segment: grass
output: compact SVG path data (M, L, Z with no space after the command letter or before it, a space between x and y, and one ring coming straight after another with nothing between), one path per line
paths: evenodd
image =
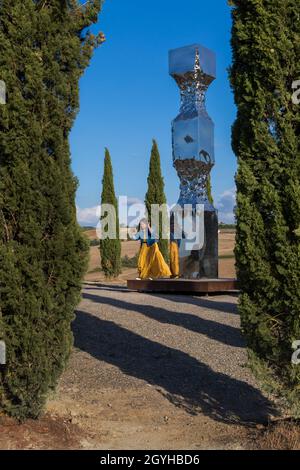
M300 450L300 424L299 420L281 420L270 424L262 431L256 436L254 446L256 450Z
M131 268L137 268L138 258L138 252L136 255L130 258L126 255L123 258L122 256L121 263L122 267Z
M98 273L102 272L102 269L99 267L95 268L93 270L89 271L88 270L88 274L94 273Z
M219 225L219 229L231 229L236 230L236 225L234 224L226 224L220 223Z
M130 257L126 255L121 258L121 264L122 268L137 268L138 259L139 253L138 253L132 257ZM219 255L218 259L234 259L235 257L233 253L228 253L230 254ZM95 239L90 241L90 245L93 246L98 246L100 241ZM89 274L92 273L98 273L102 271L100 267L96 267L96 268L88 272Z
M123 268L137 268L138 256L138 252L135 256L131 257L131 258L126 255L127 256L122 257L121 262L122 269ZM103 272L102 271L101 267L97 267L92 270L88 271L88 274L97 273Z

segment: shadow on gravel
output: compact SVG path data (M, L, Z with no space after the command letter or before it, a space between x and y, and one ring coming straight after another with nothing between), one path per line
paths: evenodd
M115 284L105 284L99 283L85 282L84 285L84 289L87 290L91 290L95 291L96 289L98 290L113 291L124 292L128 293L129 291L126 286Z
M146 295L166 299L170 301L174 301L176 303L184 303L194 305L205 308L212 309L223 312L227 313L238 314L237 308L237 304L232 302L211 300L210 301L209 296L204 295L194 296L196 295L170 294L164 294L146 293ZM127 293L132 292L126 286L120 285L87 282L84 285L84 290L102 290L117 291ZM238 298L239 294L235 293L228 294L232 297ZM214 298L218 297L218 294L213 295ZM225 294L219 294L222 295L227 295Z
M169 300L173 301L176 303L184 303L198 306L204 308L211 309L227 313L236 314L238 315L237 304L232 302L223 301L209 300L209 296L205 296L205 298L198 296L193 296L176 294L172 296L170 295L160 295L159 297ZM229 296L238 298L238 294L234 293L230 293ZM212 297L218 297L216 294ZM219 294L222 295L227 295L225 294ZM154 293L150 295L155 295Z
M130 303L126 301L104 296L99 296L83 292L82 296L83 298L91 301L118 308L136 312L160 322L182 327L186 329L206 336L221 343L235 347L246 347L239 329L234 327L196 316L196 315L171 311L160 307L155 307L152 305ZM210 308L214 309L214 304L210 303Z
M251 425L257 423L266 423L270 414L276 414L271 403L258 390L244 382L233 379L224 374L214 372L211 368L185 353L176 349L165 346L136 334L110 321L106 321L83 311L77 311L76 319L73 324L73 328L75 339L75 347L81 349L100 361L104 361L117 367L125 374L143 380L152 385L166 398L176 406L182 408L187 412L194 415L203 413L218 421Z

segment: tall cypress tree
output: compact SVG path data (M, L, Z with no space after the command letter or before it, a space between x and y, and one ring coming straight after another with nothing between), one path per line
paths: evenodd
M145 198L145 202L146 208L150 223L154 221L151 221L151 205L155 204L159 205L166 204L166 197L164 191L164 180L162 176L161 167L160 156L156 140L153 140L149 167L148 184L148 189ZM162 228L163 218L162 213L160 213L159 220L159 227L156 227L157 232L159 235L159 248L167 262L169 258L169 245L168 240L162 238L163 232Z
M233 63L230 74L238 112L237 119L233 127L232 137L233 149L238 158L237 187L237 241L236 248L237 270L241 291L239 306L242 322L242 327L247 339L252 368L265 384L294 404L293 413L299 415L300 381L300 365L292 365L292 343L300 338L300 239L297 235L300 222L300 109L292 101L292 82L300 77L299 59L300 55L300 3L292 0L233 0L232 5L233 26L232 35Z
M78 82L91 57L94 47L103 40L103 36L95 37L85 32L85 28L97 20L97 15L100 9L100 1L90 1L83 8L76 0L2 0L0 11L0 73L7 86L7 104L0 107L0 339L7 343L7 364L0 372L0 406L7 412L21 419L38 416L42 409L49 390L54 388L68 358L72 344L71 323L75 306L80 299L81 281L85 269L87 248L76 220L75 203L76 179L72 173L70 163L69 134L78 110Z
M103 231L107 230L105 219L107 218L107 212L103 208L103 204L108 204L114 207L115 220L113 221L115 224L115 238L104 238L100 240L100 244L101 266L105 276L109 278L116 277L121 273L121 244L119 236L119 229L118 206L117 199L115 193L113 177L113 172L111 158L108 149L105 149L104 172L102 182L102 187L101 202L102 210L101 217L103 226L102 227Z

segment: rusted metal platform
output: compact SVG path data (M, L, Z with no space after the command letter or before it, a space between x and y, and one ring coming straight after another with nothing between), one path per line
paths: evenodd
M228 278L220 278L216 279L199 279L195 280L183 279L167 279L145 280L127 280L127 287L132 290L143 292L170 293L200 294L223 293L234 292L238 292L238 282L236 279Z

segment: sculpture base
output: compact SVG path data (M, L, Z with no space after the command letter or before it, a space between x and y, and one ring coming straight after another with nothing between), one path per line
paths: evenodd
M218 279L218 216L216 210L204 210L204 228L202 225L201 230L204 230L204 237L203 246L199 251L198 249L187 251L189 250L184 249L184 240L180 241L182 246L179 252L179 268L180 276L185 279L192 279L194 280L203 278Z
M166 293L179 294L179 293L196 295L199 294L211 294L235 292L238 292L238 283L236 279L219 278L217 279L200 279L196 280L184 279L167 279L145 280L127 280L127 288L141 292Z
M200 278L204 277L214 279L218 279L218 216L216 211L205 211L204 214L205 238L205 243L203 248L199 254L199 270Z

